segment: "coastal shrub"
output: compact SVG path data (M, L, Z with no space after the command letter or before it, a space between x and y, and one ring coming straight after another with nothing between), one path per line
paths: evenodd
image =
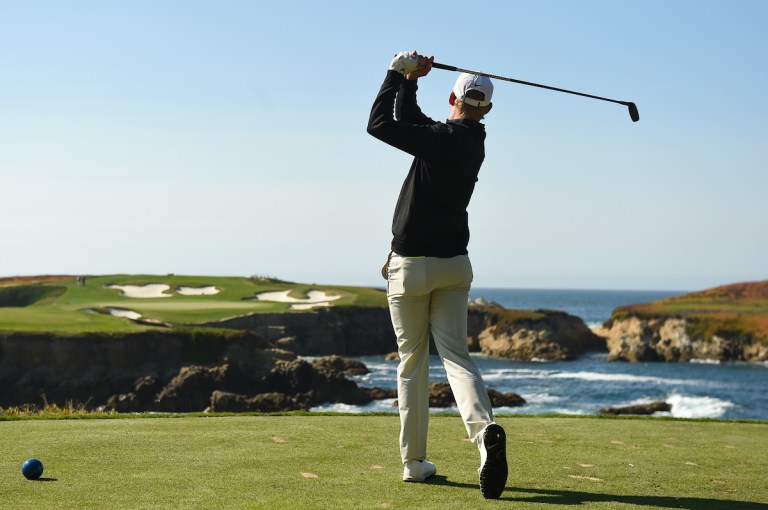
M494 314L491 319L494 329L494 334L499 334L513 329L518 325L522 323L536 323L545 320L547 316L544 310L527 310L503 309Z
M19 285L21 286L0 287L0 307L26 307L36 303L45 298L54 298L66 293L66 287L62 286L30 285Z
M710 339L715 336L730 340L751 340L753 329L751 325L737 318L722 318L714 317L698 316L696 317L689 317L686 323L686 332L690 338Z

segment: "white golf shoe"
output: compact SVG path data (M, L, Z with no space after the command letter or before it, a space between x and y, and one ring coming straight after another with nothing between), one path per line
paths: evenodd
M423 460L421 461L411 461L405 464L403 474L403 481L410 482L423 482L436 474L436 468L435 464L427 460Z
M479 439L479 446L481 458L481 464L479 470L479 484L482 495L488 499L496 499L500 497L505 487L508 474L508 468L506 456L506 438L504 429L496 423L491 423L484 429Z

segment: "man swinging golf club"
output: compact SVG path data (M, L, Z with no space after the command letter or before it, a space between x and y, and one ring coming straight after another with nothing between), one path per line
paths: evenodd
M419 55L415 52L400 52L393 59L371 111L367 131L377 139L415 156L400 193L393 219L391 252L383 274L388 281L387 290L390 313L397 339L400 362L398 368L398 398L401 423L400 450L404 466L403 481L421 482L436 474L436 466L426 459L429 407L429 339L432 334L469 437L480 449L479 483L484 498L498 498L504 489L507 477L506 439L503 427L493 422L491 403L479 371L469 356L467 338L468 296L473 274L467 251L469 236L467 209L484 156L485 127L479 122L491 109L492 84L489 78L465 73L459 76L450 95L450 114L447 122L436 122L422 113L416 102L417 80L430 72L434 58Z

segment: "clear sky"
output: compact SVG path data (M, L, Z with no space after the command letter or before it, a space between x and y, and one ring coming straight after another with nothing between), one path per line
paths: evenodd
M133 1L129 2L1 0L0 17L0 275L147 273L155 274L270 275L293 281L382 286L379 270L388 252L392 211L411 158L365 133L370 108L394 52L416 49L444 63L637 103L642 120L632 123L624 106L497 81L493 109L487 119L486 160L470 207L471 251L476 287L695 290L732 282L768 279L768 30L768 1L487 1L474 3L446 1ZM436 70L420 81L419 98L423 111L439 121L448 117L447 97L457 74Z

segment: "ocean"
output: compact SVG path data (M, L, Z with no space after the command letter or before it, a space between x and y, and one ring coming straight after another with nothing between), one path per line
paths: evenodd
M726 363L640 363L608 362L606 354L589 354L573 361L557 362L520 362L473 354L473 358L481 371L487 386L502 392L514 392L526 399L527 405L516 408L494 408L495 414L539 414L552 413L594 415L603 407L613 407L660 401L671 403L671 412L662 414L683 418L768 419L768 364ZM553 290L527 289L480 289L472 289L470 299L482 298L509 308L560 310L579 317L589 326L598 326L608 319L613 309L621 305L642 303L683 293L666 291ZM395 388L397 361L386 361L383 356L356 357L368 366L370 374L352 377L362 387ZM392 399L371 402L365 406L351 406L340 404L328 404L315 407L317 411L370 412L395 412ZM430 359L430 381L446 381L445 372L437 356ZM444 410L433 408L432 412L456 412L455 408Z

